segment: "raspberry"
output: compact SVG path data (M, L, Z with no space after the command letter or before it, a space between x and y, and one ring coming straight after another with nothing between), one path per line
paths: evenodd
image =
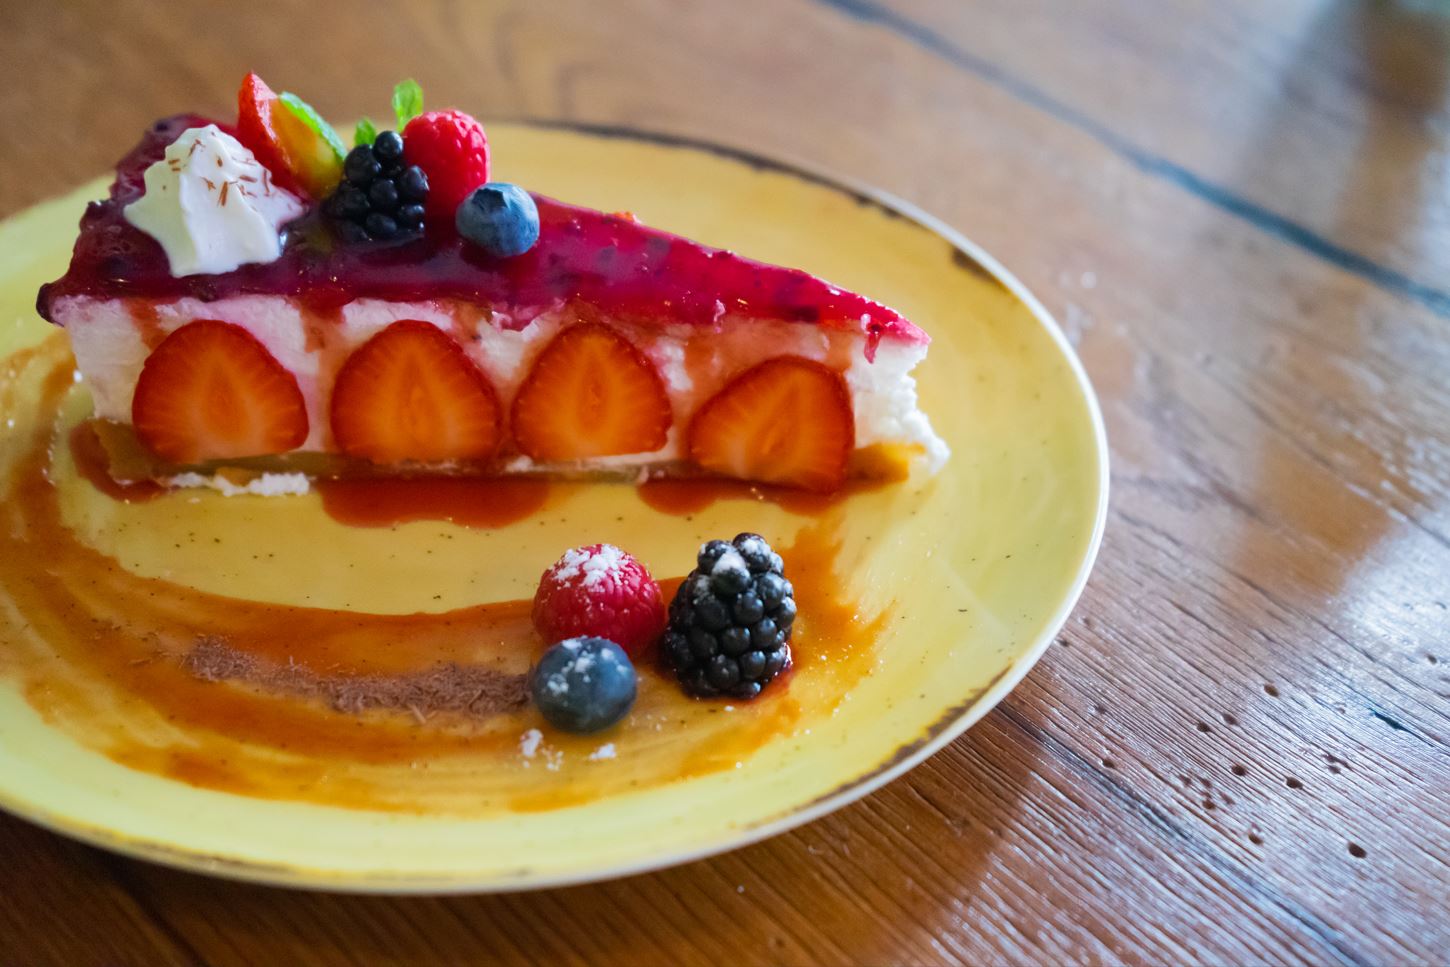
M428 218L434 225L452 227L458 207L474 189L488 182L489 166L488 144L483 127L471 116L456 110L426 112L412 119L403 130L404 156L408 165L418 165L426 175L429 188L425 204Z
M637 657L654 643L664 629L666 617L660 588L640 562L614 545L597 544L568 551L543 574L533 603L533 624L548 643L581 636L604 638L619 644L632 657Z

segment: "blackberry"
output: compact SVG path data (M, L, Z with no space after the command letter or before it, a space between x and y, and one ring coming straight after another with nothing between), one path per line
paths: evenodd
M420 235L423 227L424 202L428 193L427 175L417 165L405 166L403 139L394 131L385 131L378 135L373 144L355 146L344 161L344 178L335 191L323 203L323 210L338 236L345 242L404 240Z
M661 647L664 661L688 693L701 697L727 696L742 699L755 698L790 662L789 639L797 612L791 584L784 576L782 560L759 534L742 533L729 542L714 539L701 547L696 564L678 590L669 608L669 622Z

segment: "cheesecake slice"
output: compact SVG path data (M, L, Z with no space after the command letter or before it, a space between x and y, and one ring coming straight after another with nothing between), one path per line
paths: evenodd
M918 407L912 370L927 354L928 336L893 310L798 270L763 264L643 225L628 214L606 214L535 195L522 197L537 236L517 254L460 218L446 223L460 171L420 120L444 127L467 115L416 118L403 129L401 160L393 134L348 154L341 172L287 170L289 157L310 156L278 133L283 104L271 103L274 123L257 136L244 85L243 116L236 125L191 115L159 120L119 164L109 197L88 206L67 274L38 293L40 315L67 330L116 478L195 482L224 469L334 476L418 473L550 475L617 478L723 476L829 492L851 477L903 475L913 464L934 473L948 453ZM388 222L357 210L359 194L390 201L377 179L401 188L423 182L428 194L410 215L395 198ZM390 225L395 238L364 238L370 227Z

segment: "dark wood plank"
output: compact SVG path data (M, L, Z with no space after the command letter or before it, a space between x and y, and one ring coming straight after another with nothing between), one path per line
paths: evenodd
M125 869L124 861L97 852L0 813L0 961L3 965L50 965L108 964L144 967L197 963L200 955L166 925L157 921L116 873Z
M1155 18L1105 0L1067 10L1029 4L1015 26L998 3L624 3L574 3L417 4L340 16L318 4L260 3L236 10L133 4L18 5L1 11L0 122L27 135L1 144L0 212L6 213L93 175L153 116L183 107L225 111L236 76L254 66L343 118L377 108L393 78L375 76L378 63L419 74L432 96L489 117L534 115L642 125L807 159L897 192L959 226L1016 269L1065 323L1102 395L1115 460L1112 519L1098 570L1061 642L998 713L910 776L840 814L734 855L615 883L517 897L395 900L306 895L230 885L116 860L110 881L76 847L43 846L0 826L0 848L70 850L51 871L77 899L40 905L23 920L38 937L86 903L132 895L209 962L883 962L1115 961L1436 962L1448 943L1450 748L1450 538L1450 348L1435 300L1308 244L1124 153L1125 143L1151 152L1416 283L1445 287L1446 125L1429 83L1395 72L1387 89L1297 5L1171 3ZM1335 100L1378 132L1336 127ZM1052 110L1004 77L1023 79L1075 115ZM1372 200L1414 183L1416 200L1385 206ZM143 960L152 937L138 934L117 948Z
M1156 5L1151 17L1133 0L1099 0L1076 4L1003 0L958 5L925 0L820 0L845 14L909 38L926 53L948 59L1101 141L1129 162L1289 240L1430 301L1450 316L1450 197L1442 178L1444 134L1450 124L1450 15L1441 5L1412 2L1211 2L1176 0Z
M1169 817L1150 817L1109 781L1086 780L1074 762L1060 758L1016 712L994 715L926 768L863 802L799 831L712 861L606 884L522 896L436 899L355 899L238 887L153 868L136 869L149 897L210 961L220 964L262 961L316 965L494 959L511 963L609 963L616 964L965 962L1085 959L1160 963L1205 958L1222 962L1347 961L1332 935L1289 902L1217 858Z

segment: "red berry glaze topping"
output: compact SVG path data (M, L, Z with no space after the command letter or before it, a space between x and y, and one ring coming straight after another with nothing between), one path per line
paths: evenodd
M426 112L410 120L403 131L404 153L407 164L419 166L427 176L429 189L425 205L428 221L451 232L458 206L474 189L488 182L489 166L489 151L484 129L476 119L460 110Z
M660 588L640 561L611 544L597 544L568 551L543 574L534 601L532 618L536 629L547 643L580 636L603 637L620 645L634 659L654 644L666 625L666 615Z
M53 319L53 302L68 296L218 299L243 294L288 295L316 308L334 308L361 297L410 301L453 298L478 302L507 315L509 328L524 329L539 313L574 299L605 312L673 324L713 326L727 313L863 333L868 360L881 338L924 344L929 337L893 310L799 270L760 263L641 224L632 217L606 214L535 195L540 219L540 239L527 253L497 260L450 230L377 251L368 246L337 246L316 211L289 225L282 257L273 263L245 265L224 275L172 276L161 245L125 221L121 211L144 193L143 173L185 129L216 122L190 114L159 120L119 166L109 197L88 207L68 272L42 288L36 306L43 317ZM439 194L431 171L429 197Z

